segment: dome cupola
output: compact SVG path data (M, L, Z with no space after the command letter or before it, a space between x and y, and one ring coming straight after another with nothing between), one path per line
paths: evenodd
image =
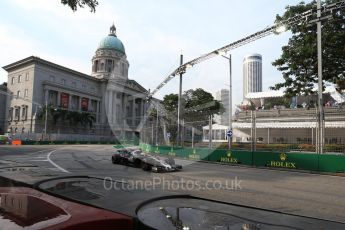
M129 64L126 56L125 49L123 44L116 34L116 28L114 24L110 28L109 34L101 40L95 53L92 59L92 71L91 75L97 78L102 79L128 79L128 72Z
M101 40L99 44L98 49L106 49L115 50L121 53L125 54L125 49L123 44L120 39L117 38L116 33L116 28L113 23L113 25L110 28L110 33L106 37Z

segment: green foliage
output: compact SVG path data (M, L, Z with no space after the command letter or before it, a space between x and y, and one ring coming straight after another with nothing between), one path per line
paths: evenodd
M184 92L182 96L181 102L183 118L184 118L185 122L202 121L207 121L209 116L216 114L221 114L224 112L224 108L222 104L218 101L213 98L212 94L200 88L194 89L196 90L191 89ZM162 104L167 112L168 112L174 116L177 116L178 104L178 94L169 94L164 97Z
M170 95L165 95L162 103L165 109L170 112L175 112L177 111L178 99L178 94L168 94Z
M188 126L199 127L208 124L208 120L210 115L218 114L222 114L224 111L224 107L219 101L215 100L211 94L200 88L194 89L196 90L191 89L184 92L181 99L181 119L184 119L184 123L189 123ZM168 132L172 135L171 140L172 141L176 140L177 130L178 99L178 94L168 94L170 95L165 95L161 103L165 111L165 112L162 116L165 121L169 124L167 127ZM155 117L155 110L150 114Z
M80 115L80 122L83 127L86 127L88 125L91 130L92 126L96 119L94 115L91 114L86 112L82 112Z
M81 113L77 111L69 111L66 117L66 120L70 122L68 123L72 126L77 126L81 121Z
M287 108L291 107L290 106L290 99L286 98L287 97L284 97L280 98L269 98L265 99L265 101L264 105L265 109L272 109L275 105L279 106L283 105Z
M96 119L94 115L90 113L87 112L71 111L61 108L56 108L50 105L48 105L48 107L44 106L40 111L37 116L39 120L43 121L45 118L46 111L47 109L47 113L48 123L49 121L54 128L58 123L65 122L69 122L70 126L73 127L78 127L76 126L81 125L85 128L88 124L91 130L92 126Z
M218 101L213 98L212 94L209 93L200 88L198 88L194 90L189 90L184 93L185 111L185 121L207 120L210 115L219 114L221 114L225 112L223 105Z
M275 85L270 89L278 90L284 87L287 98L297 95L308 95L313 94L314 83L317 83L317 69L318 65L317 58L317 31L316 24L307 24L313 18L308 18L308 21L299 24L293 25L288 28L292 31L292 36L289 40L288 45L282 47L282 53L280 57L272 63L278 70L282 72L284 78L284 82ZM322 44L323 66L323 82L338 83L340 79L340 74L342 74L345 68L345 10L337 10L332 13L333 18L330 21L322 22ZM316 8L316 0L309 3L302 2L295 6L290 6L286 7L286 11L282 16L276 15L276 24L282 21L308 10ZM336 0L327 0L322 2L328 4L339 2Z
M96 8L98 5L98 1L96 0L61 0L61 3L65 5L67 5L74 11L75 11L79 8L84 8L85 5L89 7L91 11L91 12L95 12Z

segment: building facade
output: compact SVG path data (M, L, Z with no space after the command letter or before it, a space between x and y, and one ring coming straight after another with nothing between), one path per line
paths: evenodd
M217 124L229 126L229 90L225 89L221 89L221 90L216 92L214 95L215 100L217 100L221 102L225 110L223 114L221 115L216 115L214 116L214 120Z
M4 84L0 85L0 135L5 133L6 119L7 101L7 86L5 82Z
M247 94L251 92L261 92L262 90L262 56L259 54L252 54L244 57L243 64L243 99L245 99Z
M34 56L29 57L3 67L8 73L8 91L11 96L7 108L7 131L12 134L31 138L39 133L43 138L56 139L66 139L93 136L95 140L99 138L128 138L139 137L140 132L139 125L145 113L146 105L147 90L134 80L128 79L128 71L129 65L123 43L117 38L115 25L110 28L110 33L102 39L92 59L91 75L84 74L79 72ZM82 125L72 121L71 116L79 114L93 117L92 125ZM44 113L42 119L42 111L47 107L55 111L71 115L69 120L66 116L60 116L58 123L50 112L46 123Z

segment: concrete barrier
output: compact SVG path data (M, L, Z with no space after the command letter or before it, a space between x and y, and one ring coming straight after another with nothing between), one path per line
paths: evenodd
M22 141L20 140L13 140L12 143L12 145L22 145Z

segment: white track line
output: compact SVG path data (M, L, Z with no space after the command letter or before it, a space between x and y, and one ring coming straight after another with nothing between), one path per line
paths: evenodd
M47 161L51 162L50 163L61 171L67 173L68 173L70 172L65 169L61 167L54 162L50 159L51 154L55 152L56 151L57 151L57 149L52 151L48 153L47 157Z
M35 152L31 152L26 154L37 154L38 153L48 151L53 149L51 148L49 149L45 149Z

